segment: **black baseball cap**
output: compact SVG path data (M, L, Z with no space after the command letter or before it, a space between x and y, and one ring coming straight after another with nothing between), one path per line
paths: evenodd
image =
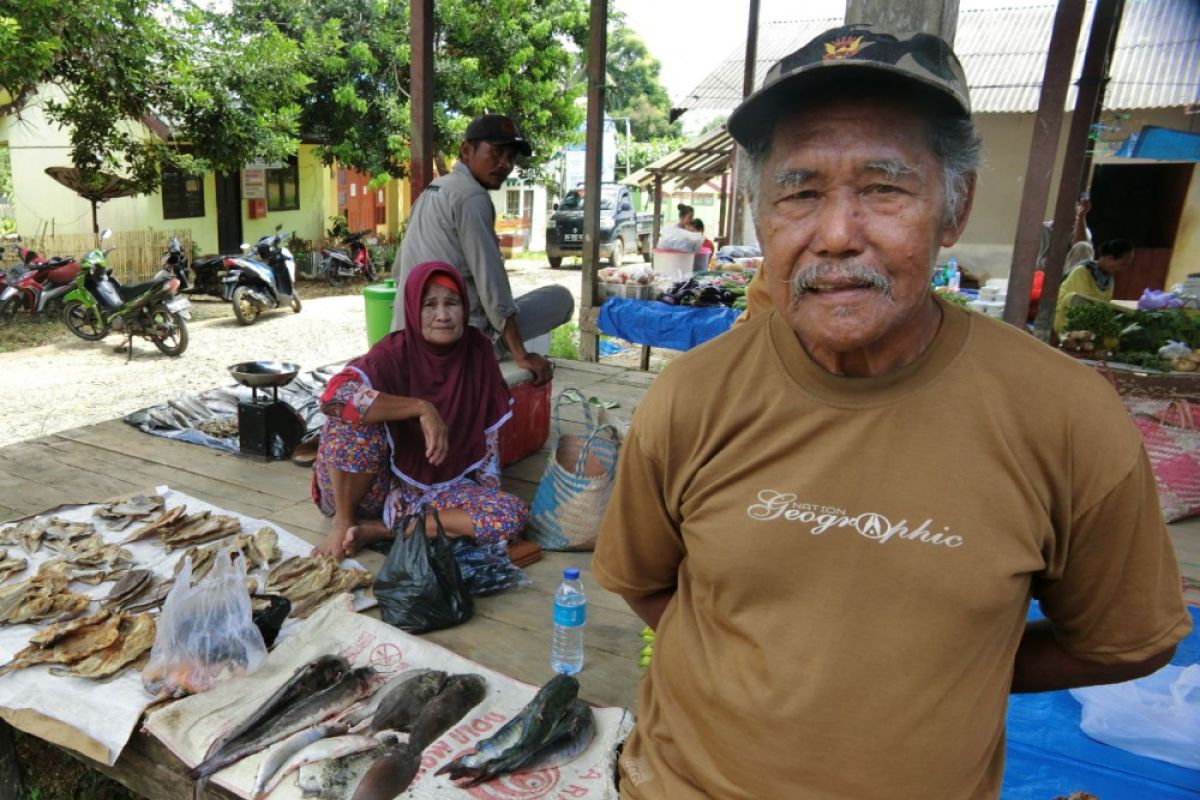
M515 144L518 150L526 156L532 156L531 146L521 134L514 122L508 116L496 114L486 114L475 118L469 125L463 138L467 141L484 140L496 145L509 144Z
M759 90L744 100L732 113L726 125L730 135L744 146L768 128L780 114L798 107L803 101L805 93L837 81L855 78L896 82L926 90L930 96L946 103L956 112L969 117L971 112L967 80L961 64L948 43L938 36L924 32L892 33L870 25L855 24L836 27L820 34L798 50L778 61L769 69Z

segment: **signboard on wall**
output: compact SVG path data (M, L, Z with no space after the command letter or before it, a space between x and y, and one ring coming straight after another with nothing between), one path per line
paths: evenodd
M242 170L242 184L241 191L243 199L262 199L266 197L266 169L251 169L247 168Z
M567 191L584 182L586 166L586 145L581 143L568 145L564 148L564 171L563 190ZM616 127L612 119L606 117L602 139L601 182L615 182L615 174L617 150ZM580 132L586 132L586 125L580 127Z

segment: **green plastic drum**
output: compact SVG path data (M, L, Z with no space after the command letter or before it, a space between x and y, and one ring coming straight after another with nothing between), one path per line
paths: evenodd
M372 346L390 332L393 315L393 304L396 291L394 280L389 278L382 283L370 285L364 288L363 293L365 304L366 328L368 347Z

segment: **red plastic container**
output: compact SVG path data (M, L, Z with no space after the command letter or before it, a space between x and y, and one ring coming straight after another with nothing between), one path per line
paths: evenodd
M549 436L551 396L551 382L539 387L529 380L509 386L514 400L513 418L499 430L500 465L507 466L540 451Z

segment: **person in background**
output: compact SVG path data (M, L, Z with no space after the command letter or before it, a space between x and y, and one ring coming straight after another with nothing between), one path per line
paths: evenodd
M1074 264L1094 257L1091 234L1086 225L1086 217L1092 206L1089 193L1084 192L1076 204L1071 247L1064 261L1062 275L1066 275ZM1053 220L1048 220L1043 223L1040 233L1037 267L1032 279L1028 317L1030 321L1035 320L1043 288L1046 264L1050 248L1053 228Z
M1126 239L1114 239L1101 243L1098 249L1098 256L1094 259L1086 258L1074 264L1060 286L1053 327L1055 333L1061 333L1066 322L1067 309L1072 305L1084 301L1111 302L1113 295L1115 274L1128 268L1132 263L1134 256L1134 244Z
M681 203L677 205L678 219L676 226L682 228L690 230L689 226L694 218L694 208L689 205Z
M499 189L512 172L518 155L531 156L532 148L509 117L496 114L486 114L471 121L459 150L459 159L449 174L439 177L428 186L415 203L393 270L401 287L416 264L432 261L450 263L462 272L467 288L468 323L482 331L496 344L499 354L511 356L519 366L531 372L537 385L550 381L553 367L543 355L526 351L524 341L533 339L572 319L575 302L569 290L558 285L542 286L514 299L495 231L495 210L487 190ZM399 330L405 327L404 293L398 290L394 306L392 330Z
M328 418L321 433L311 494L324 515L331 518L331 530L316 552L338 558L352 555L361 547L391 537L399 521L429 507L437 508L448 536L473 538L478 545L508 540L521 532L529 512L523 501L500 488L498 431L511 417L512 399L489 340L478 330L466 324L466 285L457 268L441 262L428 262L411 269L403 293L409 327L389 334L332 378L321 398L322 410Z
M1149 461L1129 414L1103 378L1027 334L941 299L930 287L937 252L955 245L969 218L981 156L965 75L951 47L935 35L849 25L828 30L771 67L761 87L727 121L763 251L772 308L674 360L651 385L631 420L593 560L593 574L657 631L653 658L641 681L636 724L618 759L621 800L784 798L878 800L993 800L1001 795L1007 695L1130 680L1165 666L1191 625ZM1046 619L1026 622L1034 598Z
M693 217L690 223L687 227L688 230L699 233L703 236L705 233L705 226L703 220L698 218ZM716 251L713 242L705 236L699 249L708 249L710 254Z

